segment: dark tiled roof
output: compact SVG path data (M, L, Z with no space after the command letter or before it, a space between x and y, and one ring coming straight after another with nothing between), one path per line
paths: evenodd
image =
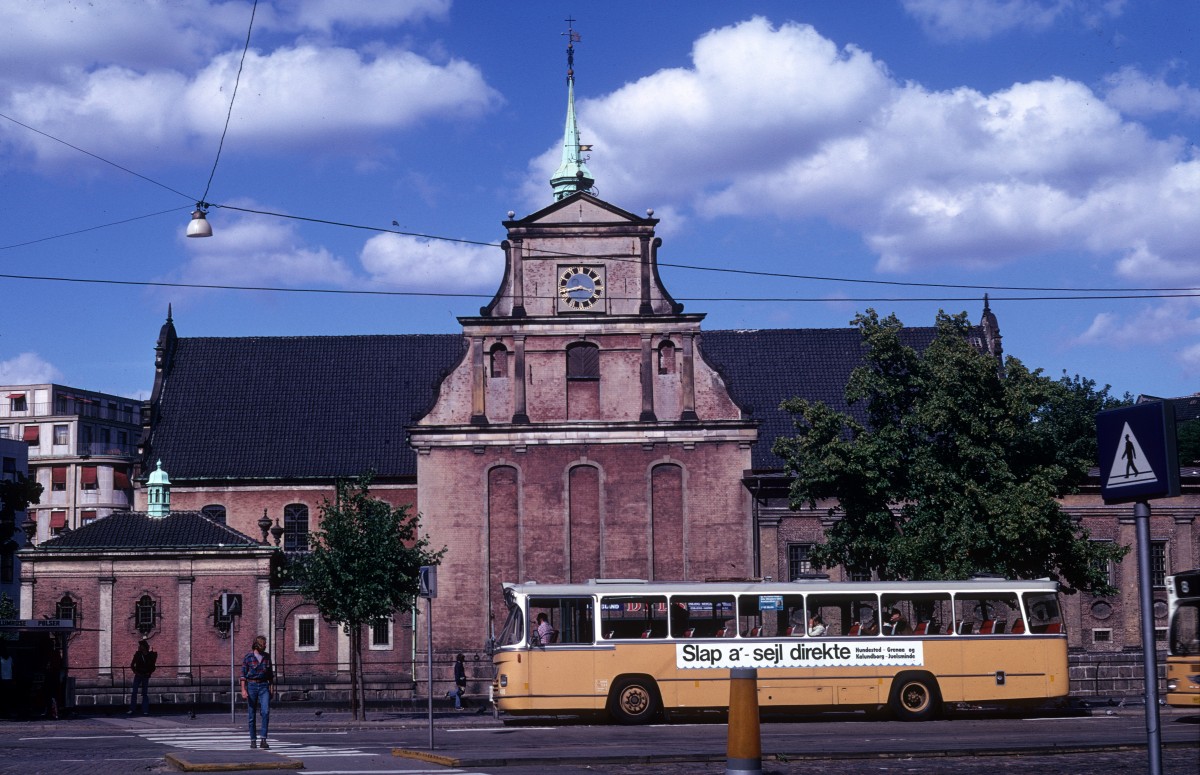
M175 483L215 480L355 477L373 468L380 477L416 476L416 455L407 442L404 429L432 406L439 380L460 360L465 347L462 335L402 335L222 338L180 338L164 386L146 462L160 459Z
M371 468L384 477L415 477L415 454L407 442L404 429L432 407L439 381L463 356L465 344L461 335L424 335L323 337L179 338L172 369L164 385L148 463L160 458L175 483L215 480L354 477ZM760 423L759 439L752 453L752 465L759 470L779 469L783 463L770 452L775 438L793 432L792 417L778 408L790 396L818 400L862 419L862 407L847 407L843 392L851 371L861 363L865 351L857 328L836 329L772 329L702 332L700 352L723 376L735 400ZM935 338L935 328L902 328L902 342L921 351Z
M861 364L865 351L859 329L788 329L722 330L702 332L699 348L706 361L720 372L734 399L759 422L759 439L751 453L754 470L781 469L784 463L770 451L776 438L794 433L792 415L778 408L782 401L794 397L823 402L838 411L848 413L861 421L865 420L864 406L847 406L844 393L851 371ZM921 351L935 338L936 328L902 328L901 342Z
M1161 400L1169 403L1174 407L1175 419L1177 424L1200 419L1200 393L1189 396L1173 398L1161 398L1145 395L1139 397L1138 402Z
M174 512L165 517L152 517L145 513L121 511L39 544L37 551L75 551L91 549L117 550L128 549L174 549L256 547L263 546L259 542L231 528L213 521L195 511Z

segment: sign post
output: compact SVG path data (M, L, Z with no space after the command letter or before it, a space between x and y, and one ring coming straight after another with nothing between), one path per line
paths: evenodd
M1169 402L1155 401L1098 413L1096 419L1102 497L1107 504L1133 502L1136 531L1144 679L1145 709L1150 775L1162 775L1157 656L1154 634L1149 525L1151 498L1177 497L1180 492L1179 471L1173 406Z
M426 624L427 634L428 734L428 747L431 752L434 748L433 699L433 649L432 626L432 601L437 595L437 566L420 566L418 580L418 595L425 598L427 602L427 620Z
M242 595L233 593L223 592L220 598L221 614L229 619L230 661L230 688L231 722L236 722L235 702L236 704L234 643L235 639L235 618L242 614Z

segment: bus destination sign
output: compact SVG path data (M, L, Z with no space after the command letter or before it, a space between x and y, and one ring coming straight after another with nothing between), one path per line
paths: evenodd
M676 643L677 667L683 669L851 667L862 666L923 666L923 645L921 641L890 640L881 642L873 638L870 642L856 641L828 641L797 643L793 641L764 641L751 644L730 645L718 643Z

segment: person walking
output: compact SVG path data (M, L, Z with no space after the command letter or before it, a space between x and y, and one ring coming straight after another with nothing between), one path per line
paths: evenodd
M137 710L137 698L140 687L141 695L141 715L148 715L149 709L148 689L150 677L156 669L157 652L151 650L147 639L141 639L131 661L130 667L133 674L133 681L129 709L126 715L134 715Z
M7 640L0 639L0 713L6 718L10 718L15 715L13 706L15 698L13 675L13 659L9 651Z
M248 724L251 748L269 749L268 741L269 707L273 684L273 672L269 654L266 650L267 642L266 636L260 635L255 638L251 651L243 658L241 682L241 695L247 701L248 715ZM256 716L261 716L261 736L256 734Z
M458 652L454 666L454 678L455 684L454 699L456 711L465 709L467 703L464 697L467 685L467 680L464 661L464 654Z

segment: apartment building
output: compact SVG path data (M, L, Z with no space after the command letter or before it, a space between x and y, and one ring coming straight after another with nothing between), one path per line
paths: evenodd
M136 399L53 384L29 384L0 386L0 436L27 444L29 474L44 487L40 503L29 508L29 516L37 526L33 539L35 544L68 529L72 530L117 511L133 507L132 467L135 457L142 402Z

